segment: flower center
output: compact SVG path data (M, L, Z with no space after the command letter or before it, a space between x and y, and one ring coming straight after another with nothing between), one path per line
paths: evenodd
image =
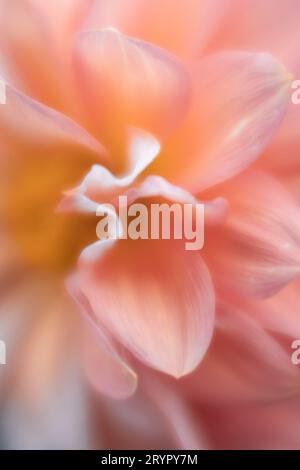
M56 155L49 158L28 158L22 163L18 162L11 170L6 188L5 201L5 212L8 228L21 260L31 267L58 274L62 274L69 270L75 262L82 248L95 240L95 217L75 214L61 214L56 212L56 208L62 197L62 192L78 183L91 164L91 160L71 155Z

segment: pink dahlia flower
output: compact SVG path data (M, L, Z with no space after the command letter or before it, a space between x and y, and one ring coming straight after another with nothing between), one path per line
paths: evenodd
M300 76L299 0L72 0L0 0L0 71L5 84L6 103L0 105L1 189L1 278L0 337L7 345L7 365L0 368L4 446L11 448L177 448L181 449L250 448L299 448L299 371L291 360L291 343L300 336L299 306L300 242L300 146L299 131L300 107L292 103L292 80ZM205 245L201 251L186 251L185 240L96 239L97 209L117 204L118 196L127 196L131 203L205 204Z

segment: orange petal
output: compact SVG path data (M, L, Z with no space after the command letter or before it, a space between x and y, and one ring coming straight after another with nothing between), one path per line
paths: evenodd
M102 159L106 157L107 153L103 146L76 123L64 115L38 102L23 94L10 85L6 83L6 104L0 105L0 133L2 149L9 153L10 157L15 153L17 155L24 155L27 151L32 154L33 149L42 159L48 148L54 149L60 146L78 146L88 152L96 153ZM6 155L3 150L2 154Z
M178 60L163 50L134 38L128 37L114 29L109 28L101 31L87 31L78 35L74 51L74 62L88 127L96 135L100 135L108 141L111 148L116 147L116 140L129 124L159 134L177 125L186 109L189 85L188 79L184 68Z
M228 2L223 0L182 0L176 1L176 15L171 15L174 10L174 0L153 0L149 1L133 0L103 0L99 2L95 2L88 23L89 28L97 29L105 27L114 26L129 34L161 46L180 56L189 57L199 53L207 44L213 35L223 15ZM173 18L170 22L170 14Z
M50 2L45 2L38 0L0 0L0 30L1 52L5 64L8 69L10 78L14 84L30 95L50 106L62 108L64 103L68 100L68 93L70 86L69 76L67 70L71 44L75 32L91 4L91 0L54 0Z

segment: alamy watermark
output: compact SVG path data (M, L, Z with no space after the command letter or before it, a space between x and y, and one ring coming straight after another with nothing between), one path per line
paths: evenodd
M291 361L293 365L299 365L300 363L300 340L298 339L295 339L291 345L291 348L295 350L292 354L291 357Z
M175 203L171 204L163 203L159 204L155 203L146 204L138 203L128 204L128 200L127 196L119 196L118 201L118 214L114 205L110 204L99 204L96 214L102 218L98 223L96 229L97 237L101 240L116 239L148 240L146 239L157 240L161 239L166 240L172 239L185 241L185 250L199 250L203 248L204 244L204 204L199 203L195 204L189 203Z
M296 80L294 81L293 81L291 86L293 90L295 90L292 94L292 103L296 105L299 105L300 103L300 80Z

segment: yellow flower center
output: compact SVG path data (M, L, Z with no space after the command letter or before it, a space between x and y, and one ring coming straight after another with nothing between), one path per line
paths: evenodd
M43 158L39 157L24 158L23 162L18 161L11 169L8 179L5 195L5 214L8 228L22 261L28 266L57 274L62 274L69 270L75 263L82 248L96 239L96 216L87 216L79 214L66 214L57 212L56 208L62 197L62 192L78 183L93 162L89 159L72 154L62 154Z

